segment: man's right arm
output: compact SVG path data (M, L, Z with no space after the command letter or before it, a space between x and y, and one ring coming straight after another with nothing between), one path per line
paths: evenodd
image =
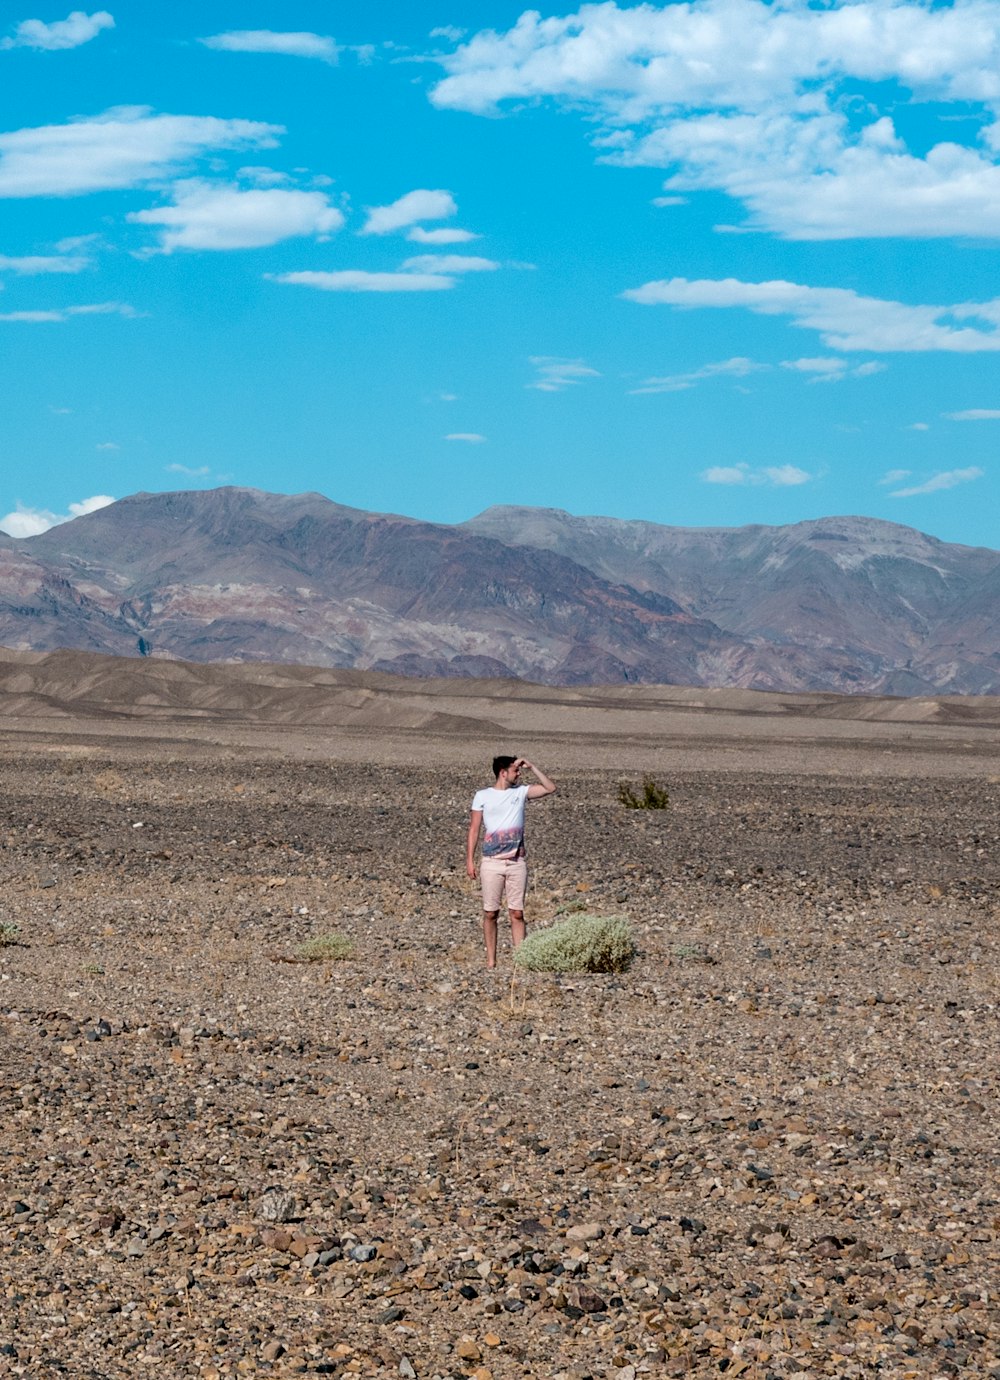
M483 815L482 810L472 810L467 838L466 861L466 867L467 875L471 878L475 878L476 874L475 859L475 852L478 841Z

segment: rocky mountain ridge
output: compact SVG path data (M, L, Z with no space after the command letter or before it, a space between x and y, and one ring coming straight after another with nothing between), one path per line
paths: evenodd
M431 676L517 677L555 685L648 682L771 690L893 694L991 694L1000 691L1000 552L945 543L905 527L866 518L837 517L775 528L687 529L531 508L493 508L455 527L343 507L318 494L274 495L248 489L136 495L31 538L0 540L0 643L20 650L77 649L198 661L281 662Z

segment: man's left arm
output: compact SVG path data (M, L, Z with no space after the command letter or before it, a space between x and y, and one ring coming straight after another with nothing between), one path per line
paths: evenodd
M555 794L557 790L557 786L543 771L526 759L521 758L520 763L521 767L528 769L536 777L536 782L528 786L527 798L532 800Z

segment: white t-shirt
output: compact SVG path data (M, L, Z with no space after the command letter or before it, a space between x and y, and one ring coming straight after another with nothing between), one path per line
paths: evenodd
M524 813L529 787L523 785L505 790L486 788L477 792L472 801L472 811L482 811L485 832L482 847L483 858L516 858L525 856L524 837Z

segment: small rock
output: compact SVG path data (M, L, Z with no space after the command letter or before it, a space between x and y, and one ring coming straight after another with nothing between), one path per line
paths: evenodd
M299 1214L299 1204L295 1195L281 1190L273 1190L264 1194L258 1206L258 1214L263 1220L278 1223L294 1222Z
M566 1233L567 1240L584 1243L599 1239L604 1236L604 1229L597 1223L591 1222L570 1227Z

